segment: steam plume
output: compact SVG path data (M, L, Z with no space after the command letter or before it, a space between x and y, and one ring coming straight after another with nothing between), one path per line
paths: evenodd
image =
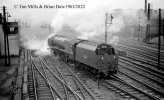
M76 36L76 37L86 39L94 39L97 37L102 41L103 38L104 40L105 26L105 13L108 12L109 14L112 13L114 18L112 22L114 22L109 26L108 35L108 43L116 43L120 40L119 39L117 35L121 33L119 32L123 32L120 30L125 27L125 24L132 25L134 25L138 24L138 10L125 10L117 9L113 10L110 8L110 4L109 4L105 2L104 4L100 5L93 5L93 1L91 4L87 4L90 6L85 5L89 8L83 9L66 9L58 10L55 14L55 16L51 23L51 27L53 28L53 32L51 34L47 34L48 32L49 31L41 32L36 32L33 34L35 32L28 33L30 35L25 34L21 34L24 47L28 48L29 49L33 49L38 50L37 54L42 53L42 52L47 50L47 38L52 36L53 35L63 31L64 30L64 26L69 26L66 28L69 28L73 31L69 33L68 32L62 33L60 34L65 35ZM144 14L140 13L140 19L141 19L140 23L141 27L143 25L144 27L145 23L147 23L145 19L146 19ZM126 17L127 19L127 20L125 19Z

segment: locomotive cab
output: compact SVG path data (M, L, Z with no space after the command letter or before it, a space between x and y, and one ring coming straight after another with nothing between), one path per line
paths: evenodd
M104 69L102 69L102 72L106 74L107 75L109 75L117 73L118 67L118 56L117 56L113 47L109 45L104 43L105 44L102 44L98 45L96 50L95 52L99 59L99 61L102 63L99 63L99 66L104 67Z

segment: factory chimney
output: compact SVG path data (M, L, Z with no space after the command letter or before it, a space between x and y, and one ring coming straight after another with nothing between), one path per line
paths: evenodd
M2 24L2 13L0 13L0 24Z
M149 22L150 19L150 3L148 3L148 13L147 16Z
M147 0L145 0L145 13L147 13Z

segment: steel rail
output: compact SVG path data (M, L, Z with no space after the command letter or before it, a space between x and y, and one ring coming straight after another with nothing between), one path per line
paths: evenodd
M27 51L28 52L28 57L27 58L29 58L28 62L30 63L31 71L32 71L32 82L33 84L32 85L33 85L33 89L34 89L34 98L35 98L35 100L38 100L38 97L37 97L37 89L36 89L37 86L36 86L35 73L34 72L33 64L31 63L31 53L30 50ZM28 82L29 82L29 79ZM30 57L30 58L29 58Z
M124 66L119 63L119 65L129 70L142 76L143 77L144 77L153 81L161 85L162 86L164 86L164 83L161 82L157 80L152 78L152 77L147 76L132 69L128 67ZM161 80L162 80L162 79L161 78ZM164 96L164 93L163 94Z
M66 94L66 99L68 99L68 95L67 94L69 94L66 92L66 86L64 85L66 84L69 85L68 82L66 80L63 76L62 74L59 74L59 76L61 76L63 79L60 80L63 80L65 82L65 84L64 83L62 83L65 88L64 89ZM40 55L39 58L45 66L46 66L43 60L41 59ZM77 95L73 93L75 97L78 100L78 98ZM57 72L60 73L60 71ZM58 68L57 70L59 70ZM56 68L57 68L57 67ZM61 75L62 75L62 76Z
M145 58L135 55L133 55L135 54L131 52L130 54L130 51L127 58L134 59L136 61L142 62L148 65L155 66L157 67L158 62L150 59ZM161 66L164 66L164 63L161 62ZM164 68L163 67L163 69L164 69Z
M66 83L66 80L62 74L59 70L59 69L55 64L53 59L49 56L49 58L52 62L56 69L57 69L58 73L60 73L60 74L65 81ZM86 100L86 99L82 90L82 89L78 84L74 78L73 79L73 80L76 85L76 86L80 91L84 99L85 100ZM73 76L72 75L72 77L73 77Z
M34 91L35 95L34 93L35 97L35 100L38 100L37 93L36 85L35 76L33 65L34 64L31 64L32 70L32 75L33 81Z
M62 100L64 100L60 94L59 93L57 89L53 86L52 86L51 82L47 79L45 77L38 67L32 59L32 62L35 67L44 79L45 81L46 79L47 84L49 84L52 88Z
M118 57L122 60L124 60L129 62L138 66L141 66L152 71L157 73L163 76L164 76L164 75L163 71L160 71L156 69L145 66L143 64L135 62L136 61L130 61L132 60L122 57Z
M60 75L66 83L68 83L61 72L60 71L59 69L52 58L49 56L48 55L49 58L52 62L55 67ZM73 80L78 88L79 90L80 88L80 91L84 99L85 100L86 100L86 99L83 93L82 92L82 88L78 86L76 81L75 80L74 78Z
M139 48L135 48L135 47L128 47L124 45L120 45L120 46L115 46L116 48L119 48L128 51L128 53L129 55L128 56L129 58L132 58L135 59L137 56L140 56L140 57L137 57L144 60L147 60L148 62L154 62L154 63L150 63L151 65L157 66L157 62L158 60L156 55L157 53L156 54L152 54L150 51L150 50L148 50L146 51L146 50L143 50ZM164 60L162 60L162 58L161 58L161 63L163 65L164 64ZM156 65L153 64L155 63ZM136 59L137 61L138 59ZM142 56L142 58L141 57ZM142 60L141 61L142 61Z
M54 63L53 64L55 67L60 77L63 78L64 82L67 84L66 80L65 79L59 70ZM62 83L63 85L66 97L66 100L70 99L68 97L67 89L66 86ZM41 60L40 56L39 57ZM50 60L51 60L51 59L50 58ZM77 97L76 96L76 98L77 98Z
M135 86L123 80L119 77L115 75L113 75L114 77L113 78L121 82L122 82L127 85L131 87L144 94L151 98L155 99L156 100L160 100L160 99L154 96L147 93L148 92L143 91L140 89L139 89Z
M41 61L42 68L45 75L45 77L48 81L49 79L45 70ZM50 84L48 84L49 87L54 100L55 100L55 96L52 90L52 86L51 88Z
M92 97L94 100L98 100L97 99L90 91L78 78L77 77L68 67L69 66L71 66L67 64L62 61L62 62L65 66L76 79L82 86L83 84L83 86Z
M144 57L144 58L152 58L152 60L156 60L157 61L156 59L158 59L155 57L156 55L155 54L151 54L150 52L144 50L138 49L138 48L133 48L133 47L126 47L122 45L119 45L119 46L115 46L117 49L125 50L128 51L129 54L130 52L136 55L142 55L142 57ZM155 55L155 56L154 56Z
M113 87L118 89L118 90L122 91L127 94L131 96L133 98L138 99L136 100L141 100L141 99L131 93L129 93L129 92L125 90L120 88L121 87L116 86L111 83L106 81L101 81L104 82L100 84L104 86L105 86L110 89L112 88L109 88L109 85ZM105 85L105 83L106 83L106 84Z
M140 42L136 41L138 42L133 41L132 40L130 44L128 40L128 43L127 40L124 39L123 38L119 44L124 43L124 45L127 45L134 46L133 44L135 43L135 45L137 42L137 46L136 44L135 46L136 47L142 47L146 49L151 49L152 52L158 52L157 46L155 46L142 43L144 42ZM160 52L163 54L164 54L164 52ZM134 43L132 43L132 42L133 42Z
M121 73L142 84L143 85L151 89L151 90L155 91L161 94L161 95L164 95L163 92L147 84L147 83L145 83L140 80L137 79L124 72L122 72L120 71L120 73ZM159 98L151 94L150 95L154 96L154 97ZM159 100L160 100L160 97ZM149 93L148 93L149 94Z
M130 63L131 62L129 62L122 61L126 59L120 59L120 62L130 65L140 70L142 70L146 72L155 76L159 77L164 80L164 77L161 75L151 71L147 69L142 68L145 66L139 65L143 67L139 67L135 65ZM154 71L154 70L153 69L153 71Z
M66 83L55 74L52 69L51 70L45 62L42 63L46 66L46 67L56 78L57 79L67 87L71 92L81 100L83 100L83 98L77 93ZM42 58L41 60L43 61Z

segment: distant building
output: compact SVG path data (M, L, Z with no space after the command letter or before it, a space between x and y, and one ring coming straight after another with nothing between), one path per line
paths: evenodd
M10 56L19 56L19 48L20 50L19 45L20 45L19 40L19 29L18 22L7 22L7 29L9 44ZM0 55L3 56L5 55L5 51L4 40L4 32L2 28L2 24L0 24Z
M159 10L150 9L149 14L150 12L150 15L146 14L144 9L134 10L131 9L127 10L120 9L116 9L112 11L113 18L114 16L113 22L117 22L112 24L114 25L115 24L124 24L122 25L120 31L117 33L116 34L122 37L129 38L131 38L142 41L147 41L148 43L150 39L151 40L157 37L158 37L159 23ZM164 11L162 8L161 13L161 36L164 36ZM114 21L117 20L119 21ZM116 27L119 28L120 28L120 27ZM110 31L110 28L109 29Z

